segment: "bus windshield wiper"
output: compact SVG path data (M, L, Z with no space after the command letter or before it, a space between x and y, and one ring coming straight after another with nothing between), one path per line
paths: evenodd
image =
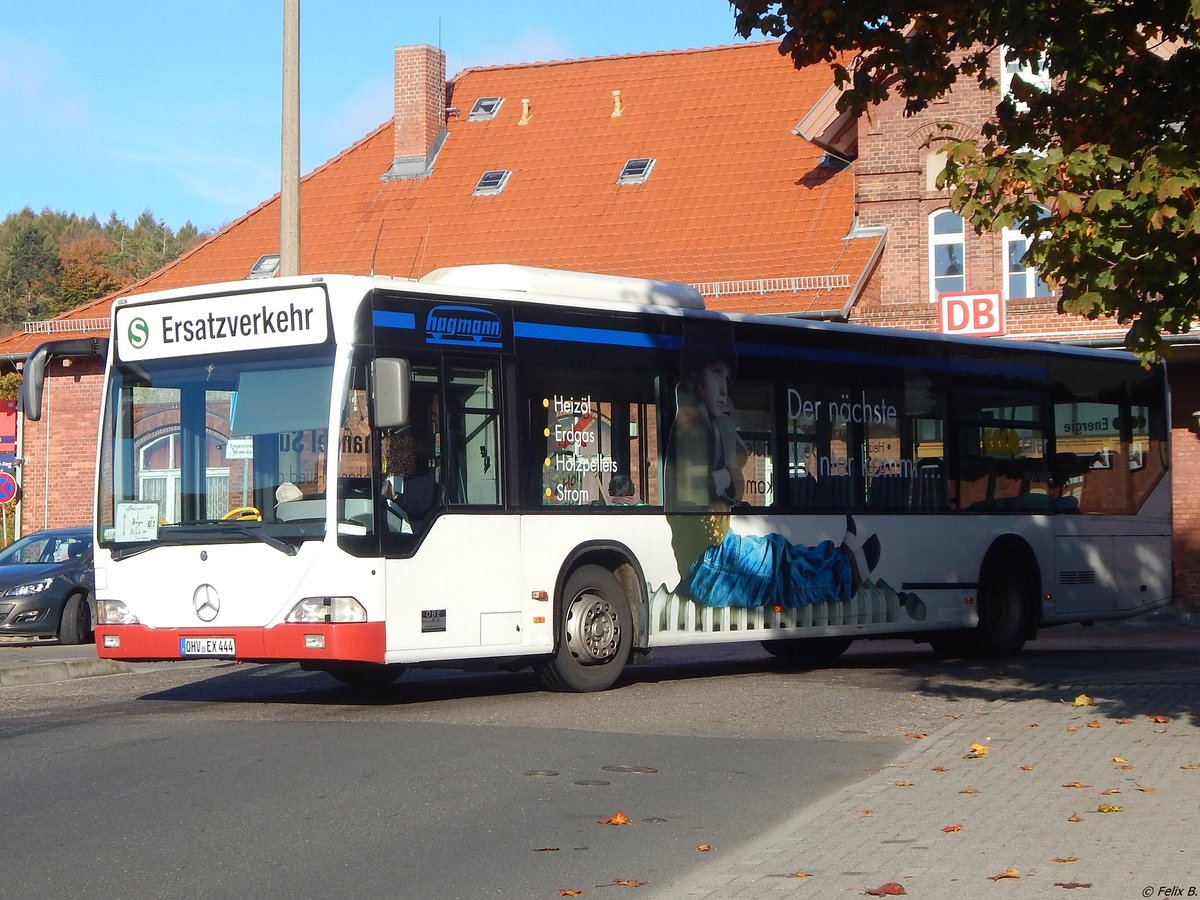
M128 547L118 547L111 550L111 557L113 561L119 561L139 554L147 551L157 544L145 543Z
M265 532L258 528L253 528L246 526L241 526L236 529L237 532L255 538L280 551L289 556L295 556L298 551L296 545L277 538Z

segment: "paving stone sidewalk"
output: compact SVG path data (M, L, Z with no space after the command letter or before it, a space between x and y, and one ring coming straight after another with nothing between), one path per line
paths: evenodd
M909 897L947 900L1057 896L1093 898L1200 897L1200 683L1157 681L1152 676L1131 682L1038 688L1020 698L987 703L926 738L918 738L895 762L873 776L822 801L748 845L731 849L727 858L717 846L703 868L654 895L665 898L847 897L895 882ZM1092 698L1092 706L1073 705L1080 693Z

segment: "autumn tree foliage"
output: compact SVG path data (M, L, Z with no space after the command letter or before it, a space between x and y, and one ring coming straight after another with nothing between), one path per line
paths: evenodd
M1023 3L865 0L858 2L731 0L742 36L758 32L781 39L780 49L801 66L827 61L844 89L840 107L861 113L891 94L903 98L908 114L924 110L934 100L973 81L984 90L996 90L1000 75L990 63L995 48L1004 47L1007 61L1049 77L1016 79L1008 96L997 95L996 114L978 139L948 143L946 181L953 205L980 230L1016 226L1036 236L1026 259L1058 288L1061 310L1092 318L1111 316L1129 327L1126 345L1148 357L1164 351L1163 335L1187 332L1200 313L1200 209L1200 78L1200 0L1027 0Z
M45 209L37 214L27 207L0 220L0 335L21 327L24 322L48 318L104 296L159 269L204 238L189 221L176 232L145 210L131 226L112 213L103 225L97 219Z

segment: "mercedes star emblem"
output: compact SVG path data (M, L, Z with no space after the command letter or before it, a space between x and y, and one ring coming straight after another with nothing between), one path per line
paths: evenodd
M220 599L216 589L211 584L202 584L195 591L193 595L193 604L196 614L201 621L212 622L218 614L220 607Z

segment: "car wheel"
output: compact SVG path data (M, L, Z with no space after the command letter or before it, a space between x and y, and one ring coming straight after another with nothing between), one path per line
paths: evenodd
M73 594L66 601L63 611L58 632L58 639L61 644L82 644L94 639L93 635L90 608L85 596L78 594Z

